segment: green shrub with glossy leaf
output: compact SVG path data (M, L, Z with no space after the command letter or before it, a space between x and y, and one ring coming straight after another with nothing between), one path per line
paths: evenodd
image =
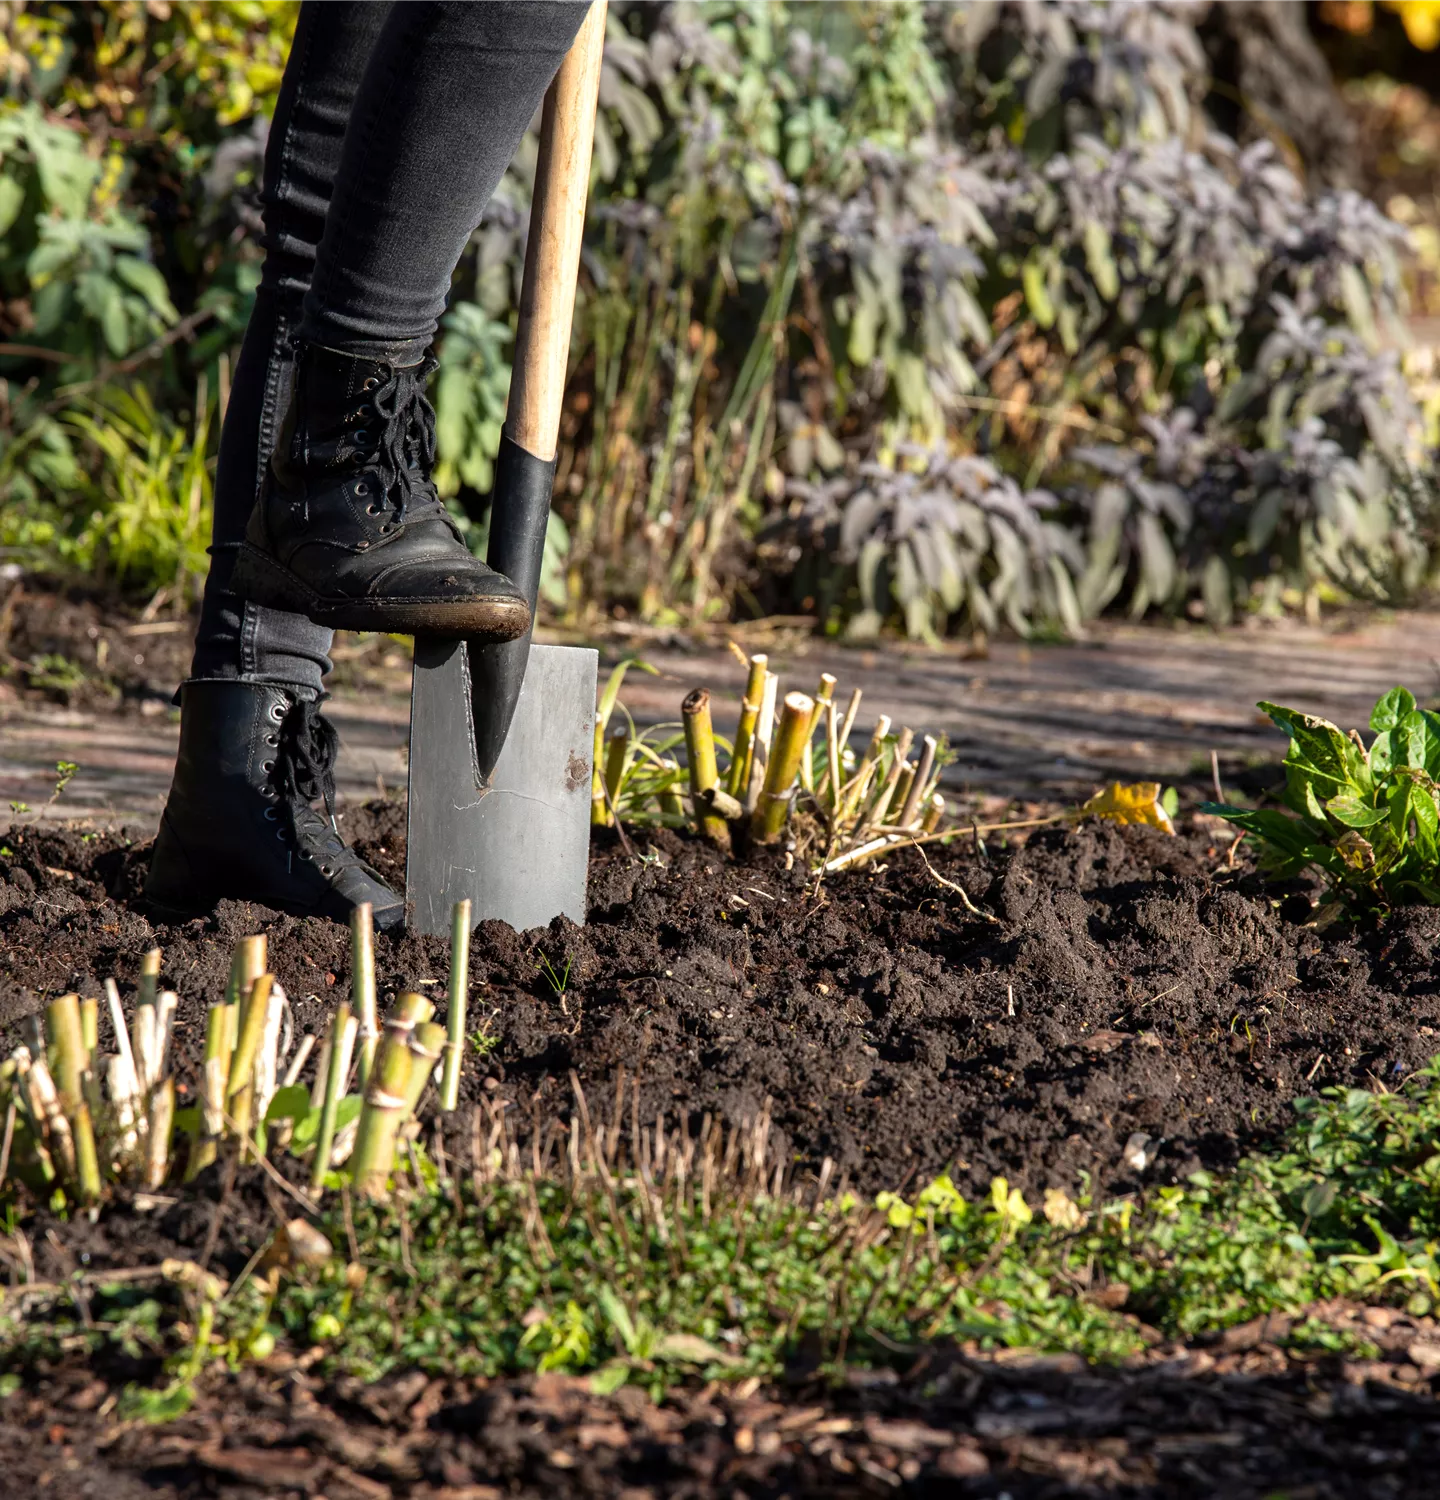
M1268 702L1258 704L1289 737L1283 801L1289 812L1205 803L1204 811L1218 814L1255 837L1262 849L1262 866L1279 877L1294 876L1310 868L1322 871L1330 887L1330 898L1356 909L1383 909L1408 902L1440 903L1440 715L1419 708L1409 690L1397 686L1379 700L1369 722L1375 736L1367 747L1357 732L1347 734L1326 720Z

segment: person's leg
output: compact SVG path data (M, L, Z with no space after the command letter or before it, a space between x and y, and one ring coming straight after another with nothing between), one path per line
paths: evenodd
M302 685L320 693L333 632L300 614L271 610L243 600L231 586L235 558L260 488L293 387L294 346L341 163L347 124L369 60L392 6L307 0L300 13L266 148L262 192L265 257L256 299L237 363L222 434L216 474L211 556L191 672L191 680L238 680Z
M345 148L315 270L306 299L301 337L307 343L405 366L419 363L435 334L456 265L589 8L589 0L467 4L453 0L409 0L392 8L370 61Z
M244 601L231 584L235 556L265 472L293 383L293 346L342 155L346 124L389 5L313 3L302 6L266 152L263 189L266 256L226 415L217 472L212 556L190 678L180 687L181 735L176 768L145 886L150 905L166 915L189 914L228 896L343 919L358 902L370 902L381 925L394 925L404 916L401 900L364 866L311 804L330 801L336 739L319 710L332 632L301 615Z
M434 414L422 391L429 368L424 360L461 254L588 9L588 3L449 3L445 0L409 0L392 8L377 42L353 111L302 322L294 399L237 561L234 584L246 597L341 627L510 639L529 626L529 607L519 589L469 554L429 481L434 454Z

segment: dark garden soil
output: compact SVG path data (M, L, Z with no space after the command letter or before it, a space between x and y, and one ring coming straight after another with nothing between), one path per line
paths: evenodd
M1393 1083L1440 1051L1440 910L1401 912L1380 929L1315 931L1306 895L1265 891L1222 825L1189 819L1178 837L1102 824L1040 832L1013 849L950 846L814 884L775 853L732 864L686 836L639 834L633 854L602 834L593 858L589 924L523 934L485 923L472 948L471 1022L499 1038L487 1058L470 1057L464 1095L512 1100L520 1124L569 1110L572 1069L603 1118L623 1067L651 1117L746 1119L771 1099L780 1153L813 1170L829 1155L860 1190L915 1186L946 1167L971 1194L1002 1172L1032 1195L1047 1185L1112 1193L1231 1162L1287 1125L1294 1096L1334 1083ZM1342 1496L1433 1495L1440 1427L1427 1376L1404 1352L1417 1333L1402 1319L1385 1368L1294 1363L1257 1332L1141 1370L1079 1373L1073 1362L1020 1365L938 1353L925 1369L824 1393L808 1385L743 1395L689 1391L658 1410L627 1394L601 1400L559 1380L448 1388L415 1383L387 1396L326 1387L299 1368L264 1368L207 1385L198 1411L166 1429L113 1426L106 1371L62 1368L0 1407L0 1463L23 1463L37 1494L421 1496L739 1496L907 1494ZM235 938L262 930L300 1031L318 1029L347 987L346 930L233 902L184 926L152 926L139 899L147 848L116 833L23 824L0 837L0 1047L13 1045L24 1016L67 988L94 995L112 974L128 1000L143 950L164 948L163 984L178 991L182 1098L203 1038L204 1006L220 998ZM232 1276L287 1206L261 1179L244 1181L221 1217L215 1169L175 1204L106 1207L95 1224L32 1223L36 1276L200 1257ZM376 957L382 995L407 986L442 994L448 943L380 937ZM375 802L348 814L345 832L393 880L403 873L403 808ZM1145 1135L1143 1179L1124 1159L1134 1135ZM947 882L961 885L993 921L971 914Z
M181 1419L156 1428L112 1417L115 1373L75 1363L55 1370L0 1405L0 1462L5 1496L96 1500L246 1500L259 1496L370 1500L489 1500L536 1496L548 1500L768 1500L859 1496L1166 1497L1187 1500L1407 1500L1433 1496L1440 1449L1440 1405L1408 1353L1425 1333L1406 1318L1340 1306L1320 1310L1331 1324L1360 1324L1381 1353L1374 1361L1297 1360L1268 1341L1274 1330L1245 1325L1208 1350L1162 1350L1127 1369L1094 1370L1075 1357L984 1356L963 1350L935 1350L895 1370L855 1370L839 1383L818 1384L799 1361L782 1384L681 1389L657 1406L634 1386L601 1398L581 1379L552 1375L513 1380L449 1382L410 1372L367 1386L350 1379L327 1384L291 1354L201 1381L196 1405Z
M1153 830L1097 824L1038 832L1022 847L977 858L969 844L900 854L886 867L830 878L821 889L774 853L732 865L695 840L669 833L640 837L633 857L604 836L593 860L589 925L519 934L499 923L482 924L472 947L470 1021L499 1038L488 1058L470 1057L463 1088L516 1101L518 1117L568 1111L572 1068L603 1115L621 1067L640 1082L642 1113L741 1120L773 1099L778 1153L815 1168L829 1155L860 1189L896 1188L948 1168L973 1191L1001 1172L1030 1192L1052 1184L1074 1192L1081 1171L1105 1194L1139 1185L1122 1158L1131 1135L1145 1133L1151 1182L1226 1163L1288 1122L1293 1097L1332 1083L1393 1082L1440 1051L1440 910L1403 911L1378 930L1315 932L1303 895L1277 902L1242 864L1228 868L1229 832L1219 823L1168 837ZM30 824L0 837L0 1044L11 1044L20 1018L67 988L98 995L107 975L131 992L143 950L163 947L162 981L181 995L176 1037L185 1077L203 1042L204 1006L221 998L233 941L252 930L268 932L271 964L293 1005L299 1030L319 1030L348 983L346 929L233 902L183 926L151 925L138 898L147 851L115 834ZM449 941L410 936L376 942L381 994L405 987L442 995ZM399 883L403 866L403 808L374 802L349 814L347 832L380 870ZM972 915L941 879L962 885L994 921Z

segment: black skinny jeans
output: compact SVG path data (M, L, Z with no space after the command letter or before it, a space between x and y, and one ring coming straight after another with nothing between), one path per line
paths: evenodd
M395 4L304 0L266 148L263 187L265 261L254 308L237 364L218 455L211 554L191 677L280 683L319 692L333 633L300 616L243 602L229 587L234 561L293 388L293 339L403 364L419 360L435 335L456 265L588 9L588 0L398 0Z

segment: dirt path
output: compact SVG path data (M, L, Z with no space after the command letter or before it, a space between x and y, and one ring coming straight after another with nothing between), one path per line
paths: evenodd
M1227 770L1276 755L1284 743L1253 706L1269 696L1359 726L1380 691L1403 681L1423 700L1440 693L1440 611L1391 616L1374 615L1324 631L1291 622L1242 629L1220 636L1198 629L1103 624L1084 643L1033 645L1000 641L983 660L954 648L936 651L895 645L861 650L792 635L768 646L783 679L810 687L823 669L837 673L843 694L856 685L865 690L862 727L881 711L918 729L947 733L960 758L947 775L951 784L1012 794L1073 794L1115 775L1207 780L1209 750L1217 749ZM98 817L153 827L167 786L177 733L175 717L158 694L123 712L75 711L17 700L0 701L0 800L23 802L46 817ZM342 733L341 792L352 799L404 784L409 670L393 658L339 686L330 706ZM699 683L711 687L721 727L736 711L744 669L722 642L639 639L605 648L607 663L630 649L659 669L658 677L632 673L622 698L642 723L672 719L685 692ZM81 769L59 800L49 805L58 760L77 762Z

